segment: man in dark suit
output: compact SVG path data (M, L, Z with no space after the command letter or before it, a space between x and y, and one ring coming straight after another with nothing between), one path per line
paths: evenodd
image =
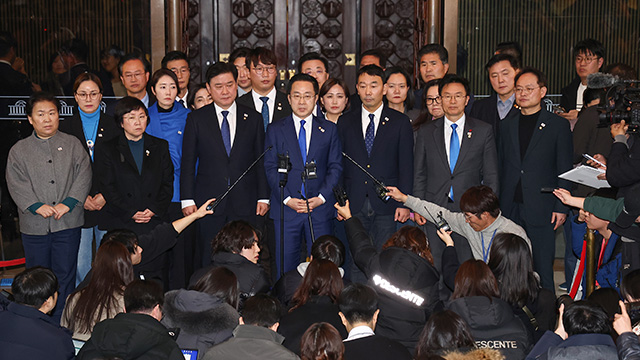
M267 130L265 146L274 148L265 155L265 169L271 192L271 217L276 223L276 254L278 271L283 268L285 273L295 268L300 262L300 239L306 239L306 255L310 252L312 241L307 213L310 209L314 233L317 237L331 233L331 222L335 215L332 205L335 201L332 190L337 184L342 172L341 146L336 126L329 121L319 119L311 114L318 97L318 84L314 78L306 74L298 74L291 78L288 87L288 98L293 111L292 115L270 124ZM279 185L281 176L278 170L278 154L288 154L291 162L290 176L284 190L284 201L281 203ZM314 162L317 177L303 182L301 175ZM277 224L281 219L280 209L284 206L284 235ZM285 242L284 251L284 259L281 259L280 240L283 234Z
M275 84L277 73L277 58L275 54L272 50L260 47L257 47L252 51L250 56L246 58L248 69L249 67L252 86L252 90L238 98L238 104L253 109L262 115L263 123L263 127L265 131L268 125L291 114L291 108L285 94L277 91Z
M463 193L471 187L484 184L497 193L499 183L497 151L491 126L477 119L465 115L464 111L469 99L468 93L469 87L467 80L452 73L440 80L439 88L444 116L420 127L416 137L415 158L415 173L413 195L456 212L460 211L459 202ZM465 238L457 237L456 251L461 262L472 258L471 250ZM444 246L442 242L432 241L430 245L436 266L438 267ZM436 228L432 225L433 219L429 219L426 229L428 239L437 239ZM416 213L416 222L422 226L426 220ZM430 214L435 218L437 214Z
M260 116L252 109L237 103L237 70L233 64L218 62L207 70L207 88L212 96L214 102L188 115L184 133L180 186L183 213L188 216L209 199L221 196L261 154L264 150L264 132ZM203 266L209 265L211 258L211 241L225 224L234 220L244 220L257 226L258 216L264 216L269 208L268 202L269 192L264 171L263 162L259 162L217 206L214 214L198 221L198 249L202 259L195 259Z
M541 71L531 68L524 68L516 77L516 102L521 108L521 113L507 118L502 122L500 147L499 151L501 176L500 202L503 214L524 228L531 240L534 267L540 276L543 287L554 291L553 262L555 251L555 230L565 222L568 209L550 193L542 192L542 188L556 188L560 187L571 190L569 181L557 178L559 175L571 169L573 148L569 123L564 119L547 111L540 104L547 91L546 77Z
M147 87L150 75L151 67L149 63L141 54L135 53L128 53L120 61L118 68L121 80L123 85L127 91L127 95L138 99L142 101L147 109L157 101L153 94Z
M495 54L488 62L485 67L489 75L489 79L494 92L487 98L478 100L474 103L469 115L492 125L496 142L500 131L500 122L506 118L510 113L518 113L519 110L515 107L515 77L520 69L520 65L515 57L507 54Z
M323 85L330 75L328 69L328 60L316 52L310 52L303 55L298 62L298 72L301 73L307 74L313 77L317 80L319 88L321 89ZM319 100L314 109L313 114L318 117L324 120L325 117Z
M387 89L384 71L376 65L366 65L357 71L357 89L362 105L343 115L338 122L340 136L344 151L348 155L384 184L398 187L410 191L413 186L413 134L409 118L405 115L387 107L382 101ZM370 233L376 248L381 249L382 245L396 229L396 221L404 223L409 217L410 211L394 200L390 200L386 203L381 199L373 181L352 163L345 158L343 176L345 188L354 214Z

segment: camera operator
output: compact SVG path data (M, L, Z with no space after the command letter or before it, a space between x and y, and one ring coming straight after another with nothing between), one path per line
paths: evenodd
M451 230L465 237L468 241L475 259L488 261L490 249L493 239L497 233L510 233L515 234L525 239L531 248L530 241L524 229L510 220L501 215L498 198L488 186L481 185L472 187L465 191L460 200L460 207L463 212L452 212L445 208L424 200L404 194L394 187L388 185L389 195L395 200L402 203L431 222L436 222L435 214L441 214L442 218L449 224Z

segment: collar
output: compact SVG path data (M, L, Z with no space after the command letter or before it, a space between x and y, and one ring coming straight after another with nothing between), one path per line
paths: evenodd
M463 130L465 125L466 119L466 115L463 113L462 117L455 122L458 126L457 129L462 130ZM451 119L450 121L446 115L444 117L445 127L450 128L452 127L450 126L455 123L451 121Z
M294 121L295 122L299 123L302 121L300 120L305 120L305 125L311 125L311 124L313 120L313 114L308 115L307 117L303 119L292 113L292 117Z
M375 335L374 331L369 327L365 325L361 325L354 328L349 332L348 337L343 341L349 341L367 337Z
M222 108L215 103L214 101L213 105L214 104L215 111L217 115L221 120L222 117L222 111L228 111L230 115L236 113L237 106L235 101L226 109Z
M300 276L304 277L305 274L310 262L302 262L304 263L300 263L296 269L296 270ZM338 267L340 274L343 279L344 276L344 270L342 267Z
M6 64L10 66L12 66L12 65L9 61L3 60L0 59L0 63L2 63Z
M270 101L274 101L275 103L276 93L277 91L275 85L270 92L266 95L265 94L264 96L268 97ZM253 97L255 101L259 101L262 102L260 99L263 95L261 95L256 92L257 91L252 90L251 92Z
M511 106L514 104L515 100L515 91L506 101L502 101L502 100L498 94L497 96L497 100L498 104L502 104L504 105Z
M268 328L258 326L254 325L246 325L241 324L236 327L233 331L233 338L241 338L260 339L269 340L277 343L282 344L285 338L281 335Z
M384 105L384 103L381 103L379 107L375 110L372 112L367 111L364 106L365 105L362 105L362 109L363 117L366 117L368 122L368 115L370 114L374 114L376 120L377 119L381 119L381 115Z

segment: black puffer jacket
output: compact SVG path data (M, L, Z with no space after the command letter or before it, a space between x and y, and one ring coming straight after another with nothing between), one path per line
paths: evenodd
M168 292L165 296L163 311L164 317L162 322L168 329L173 330L178 334L176 341L180 349L197 349L199 358L204 357L204 353L210 348L232 337L233 330L239 323L239 315L235 309L214 295L191 290L180 289Z
M521 320L515 316L509 304L498 298L491 298L484 296L471 296L456 299L449 302L446 307L456 313L466 321L479 348L486 348L499 349L507 360L520 360L525 358L532 346L530 336Z
M640 359L640 342L638 337L635 333L631 332L626 332L619 335L617 342L617 347L618 355L620 360L635 360Z
M376 334L398 341L413 353L420 334L431 313L442 309L442 304L439 298L439 274L435 267L426 260L412 252L401 248L393 247L378 251L373 247L370 237L358 219L353 217L345 222L345 227L354 261L369 279L369 284L378 292L380 313L376 328Z

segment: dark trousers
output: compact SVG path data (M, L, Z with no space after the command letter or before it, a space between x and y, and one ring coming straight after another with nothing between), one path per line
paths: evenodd
M432 256L434 260L434 265L439 272L442 272L442 254L447 245L438 237L435 225L431 222L427 221L423 228L426 234ZM452 232L451 235L455 245L455 250L460 264L470 259L474 259L473 254L467 239L457 233Z
M555 292L553 270L553 263L555 255L555 236L554 225L551 221L551 213L548 218L549 223L544 225L532 225L525 217L523 204L514 203L513 208L509 217L513 221L524 228L531 242L532 251L533 257L534 269L540 276L542 287Z
M296 268L300 262L302 252L309 256L312 244L312 240L309 222L307 214L297 214L294 216L285 218L284 225L284 266L281 257L281 232L279 220L274 220L275 233L276 237L275 248L275 254L278 276L279 278L281 266L285 273ZM332 233L331 219L322 219L324 220L313 219L313 226L315 238ZM329 204L324 204L320 206L332 206Z
M77 263L77 258L81 234L81 228L79 227L46 234L48 235L32 235L22 234L22 240L25 254L26 268L30 268L36 266L41 266L51 269L58 279L59 287L59 294L58 301L53 313L53 317L56 322L59 322L64 308L67 296L72 293L75 287L75 282Z

